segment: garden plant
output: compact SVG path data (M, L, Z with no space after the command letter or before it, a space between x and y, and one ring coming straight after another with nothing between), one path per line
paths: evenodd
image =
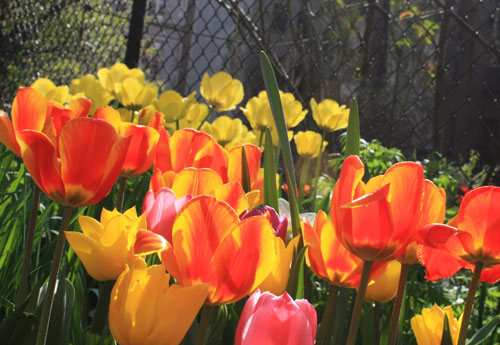
M120 63L74 79L71 84L57 86L45 77L18 89L10 114L0 112L1 169L0 232L0 340L1 344L73 345L88 344L153 345L166 344L319 344L384 344L455 345L495 344L499 343L500 218L500 187L481 185L482 168L475 165L474 158L464 164L475 184L466 186L458 178L457 167L438 154L406 160L401 151L361 137L356 99L344 106L332 99L310 100L309 109L290 93L280 91L267 55L261 51L262 91L244 103L243 83L224 72L203 75L199 89L184 97L173 89L160 93L156 82L147 81L143 72Z

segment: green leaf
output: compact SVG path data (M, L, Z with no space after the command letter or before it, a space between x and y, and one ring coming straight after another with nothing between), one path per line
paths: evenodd
M288 133L276 79L272 66L266 54L261 50L260 57L260 65L270 104L274 120L277 130L279 136L280 144L283 155L285 165L284 169L288 187L288 196L289 198L292 221L292 231L294 237L300 234L300 221L296 190L297 186L295 178L294 165L290 145L288 139Z
M360 134L359 115L358 106L357 102L355 98L353 98L350 105L350 110L348 123L346 145L346 156L353 155L359 155L360 149Z
M276 180L276 170L274 154L274 149L272 141L271 132L268 127L265 130L265 138L264 161L264 203L269 206L273 208L277 211L279 210L278 198Z
M441 345L453 345L453 340L452 340L450 328L448 318L446 312L445 314L444 324L443 331Z
M247 157L245 148L243 145L242 150L241 164L242 178L242 187L245 193L247 193L251 191L251 185L250 176Z
M497 315L482 327L473 335L471 339L467 344L468 345L473 345L482 344L492 333L496 328L497 327L500 320L500 315Z
M75 297L75 290L72 283L68 279L58 280L57 288L54 299L49 328L47 336L47 344L54 344L65 345L69 344L69 327L70 329Z
M295 255L296 251L295 250L291 271L291 275L287 287L287 291L291 297L295 299L299 299L304 298L304 270L303 268L305 255L308 245L306 245Z

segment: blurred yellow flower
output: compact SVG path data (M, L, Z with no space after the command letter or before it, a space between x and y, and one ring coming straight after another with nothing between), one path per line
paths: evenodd
M369 284L367 288L365 297L365 301L370 302L376 302L385 303L391 300L396 296L399 280L401 269L401 264L398 260L394 260L389 262L383 273L376 279Z
M121 63L116 63L110 68L102 68L98 71L97 75L100 82L103 87L111 93L115 93L116 86L127 78L132 78L137 80L140 84L144 84L145 80L144 74L141 70L137 68L129 69L125 64Z
M85 216L79 216L79 222L83 232L65 232L68 241L74 251L80 259L88 273L95 279L101 281L112 280L117 279L120 274L125 270L126 266L131 264L134 260L134 256L133 249L135 242L136 235L139 229L147 229L145 214L138 218L135 208L131 208L122 214L115 210L114 211L102 210L100 222L93 218Z
M322 138L320 134L313 131L306 131L304 132L300 131L295 134L294 139L297 149L298 154L303 157L309 159L315 158L319 155L320 151L322 152L327 145L327 141L323 141L321 149L320 145Z
M207 296L208 284L195 285L190 287L184 287L169 284L170 276L160 264L148 267L142 258L136 258L133 264L120 275L113 288L111 295L109 309L109 328L115 340L121 345L176 345L181 342L205 300Z
M50 79L44 78L39 78L30 86L39 92L44 96L46 100L53 101L62 104L69 102L72 98L69 91L69 87L66 85L56 86ZM80 94L77 98L82 97Z
M220 145L225 147L228 143L240 137L244 133L245 129L248 130L244 125L240 119L236 118L234 119L224 115L223 116L219 116L211 123L205 122L201 128L201 130L215 138Z
M456 345L458 341L459 332L462 321L462 315L458 322L455 318L451 306L446 307L442 309L436 304L431 308L422 308L422 315L415 315L411 320L411 327L417 340L418 345L441 345L444 326L444 320L445 314L447 315L450 331L453 342L454 345Z
M242 83L238 80L232 78L227 72L219 72L211 77L207 73L203 76L200 87L200 92L210 106L214 107L217 112L226 111L234 109L243 100L244 92Z
M91 74L87 74L78 79L73 79L69 90L72 95L79 94L88 98L92 101L92 106L89 113L93 114L96 109L100 107L108 104L114 98L112 94L106 90L95 76Z
M164 114L166 122L171 123L176 121L186 116L187 112L192 105L196 103L195 94L196 96L196 91L193 92L186 97L182 97L179 93L173 90L169 90L162 93L157 99L153 100L153 104L157 110Z
M115 85L115 93L116 97L121 104L128 109L133 111L137 111L151 104L153 100L157 97L158 93L158 86L152 83L147 84L145 85L136 79L132 78L125 78L122 82Z
M349 111L345 105L340 106L337 102L331 99L325 99L318 104L314 98L311 98L310 104L314 120L320 129L327 131L333 131L342 129L347 127L348 123Z
M195 102L190 105L186 112L185 116L179 120L179 129L186 128L192 128L197 129L203 119L207 116L209 110L207 105L203 103L199 103L195 101ZM177 129L177 126L175 122L169 122L171 123L166 122L166 127L173 131Z
M249 121L251 126L255 130L262 130L266 127L274 128L275 126L274 120L269 103L268 97L266 91L261 91L257 97L253 97L249 100L244 108L240 108ZM286 124L288 128L292 128L298 125L304 118L308 111L303 109L302 104L298 101L295 98L292 93L285 93L280 90L280 97L282 104Z

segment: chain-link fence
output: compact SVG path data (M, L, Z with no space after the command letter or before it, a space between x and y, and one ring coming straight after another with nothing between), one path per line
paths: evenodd
M456 160L466 159L472 150L476 151L483 162L495 167L500 160L499 130L500 108L497 99L500 92L500 24L499 1L469 0L372 0L366 1L330 0L154 0L134 1L145 5L143 36L141 40L139 66L145 70L150 80L158 80L163 90L174 89L185 95L199 88L200 80L205 72L227 71L244 83L246 100L264 88L258 64L258 52L263 49L271 56L282 90L291 92L307 106L312 96L319 100L328 97L347 104L354 95L360 104L362 136L366 138L379 138L385 145L401 147L406 153L416 153L418 158L432 151L438 151ZM2 2L0 41L2 45L0 95L3 103L10 103L17 86L30 83L36 76L46 76L60 83L67 83L73 78L124 59L133 1L37 1L23 0L15 2ZM303 127L314 126L311 120ZM487 180L493 176L491 168Z

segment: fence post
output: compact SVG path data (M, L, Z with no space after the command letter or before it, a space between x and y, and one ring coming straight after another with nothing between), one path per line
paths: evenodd
M129 29L128 39L126 53L124 62L129 68L133 68L137 67L139 60L141 44L146 6L146 0L134 0L133 3Z

